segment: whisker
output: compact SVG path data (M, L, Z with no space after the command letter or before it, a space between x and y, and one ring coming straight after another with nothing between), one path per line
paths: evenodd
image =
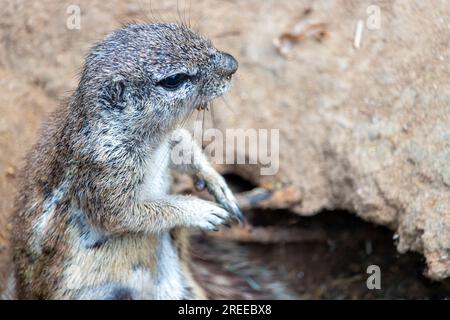
M139 6L140 10L140 12L144 15L143 19L145 22L152 23L156 23L157 21L153 13L151 0L149 0L149 9L150 17L147 13L147 11L145 7L145 0L143 1L139 1L137 2Z
M178 18L178 19L174 21L177 21L179 25L183 26L183 22L181 16L179 6L179 0L176 0L176 10Z
M189 1L188 14L188 20L189 28L191 28L191 12L192 0L187 0L185 1Z
M216 125L216 123L214 113L214 104L212 100L211 103L210 110L211 120L212 126L215 130L217 128Z
M203 151L204 149L204 140L205 118L205 114L206 110L204 109L203 109L202 126L202 130L201 143L201 147Z
M186 17L187 8L187 4L188 0L184 0L184 10L183 8L184 12L185 20L187 24L188 29L189 28L191 27L190 24L190 17L188 16Z
M201 122L201 110L197 110L197 114L195 122L197 123ZM195 130L195 127L194 128ZM194 133L195 135L195 132Z
M184 0L183 5L183 9L182 13L184 26L187 28L189 27L188 24L186 16L186 1L188 0Z
M168 16L167 10L156 10L160 12L158 14L160 18L159 18L158 22L163 23L173 21L173 20L170 16L170 15ZM151 0L150 0L150 4L152 11L154 7L151 6Z
M228 108L230 110L231 110L234 115L236 115L236 113L231 107L227 101L224 96L221 96L222 99L225 104Z

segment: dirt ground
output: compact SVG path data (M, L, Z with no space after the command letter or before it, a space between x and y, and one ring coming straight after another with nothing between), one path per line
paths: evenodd
M239 299L450 299L450 287L442 283L432 281L423 276L425 264L422 255L410 253L402 255L398 254L392 244L392 232L383 227L376 227L346 213L329 212L319 214L315 217L297 218L299 224L322 229L327 233L327 238L322 241L313 241L302 243L270 244L246 243L198 236L193 238L194 265L193 269L212 297L218 299L234 298ZM374 264L379 266L382 274L380 290L368 290L366 284L368 276L367 267Z
M240 177L229 181L238 192L274 183L294 185L294 203L289 209L248 209L245 213L251 226L280 233L282 240L288 229L288 240L266 241L255 239L240 241L235 237L197 234L193 236L193 260L196 277L205 285L213 298L324 299L416 298L421 299L450 298L449 280L434 282L424 275L441 280L449 274L450 230L448 154L449 150L448 67L448 37L440 28L448 23L448 8L441 4L433 11L429 2L376 1L385 13L382 20L386 27L377 33L365 31L361 49L356 50L353 45L356 20L364 15L370 1L248 1L228 0L202 1L176 0L156 1L142 0L112 1L0 0L0 275L5 276L8 262L8 219L12 211L16 175L26 151L34 141L41 122L75 87L84 56L93 43L121 24L132 21L176 20L186 16L195 28L213 40L215 45L237 57L240 65L233 90L215 105L214 124L221 127L281 128L283 153L280 174L272 179L262 179L255 173L258 168L250 166L227 168ZM317 32L293 44L286 56L279 52L274 41L293 24L306 16L317 22L326 22L326 32ZM366 268L373 264L380 266L382 290L368 290ZM67 29L67 7L73 3L81 8L81 29Z
M263 227L274 227L302 234L304 239L291 242L277 243L243 242L197 234L193 236L192 243L193 270L197 278L207 289L211 297L217 299L413 299L450 299L450 285L448 281L438 282L427 279L424 275L426 268L425 259L418 253L399 254L393 245L396 241L393 232L386 228L366 222L346 211L325 211L311 217L302 217L286 210L255 210L246 212L246 218L254 228ZM380 266L381 276L381 290L368 290L366 282L369 276L366 269L371 265ZM241 190L238 185L235 190Z

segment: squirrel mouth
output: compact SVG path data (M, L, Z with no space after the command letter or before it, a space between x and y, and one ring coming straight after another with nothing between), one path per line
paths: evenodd
M202 103L196 106L196 109L199 111L204 110L208 110L208 105L205 101L204 103Z

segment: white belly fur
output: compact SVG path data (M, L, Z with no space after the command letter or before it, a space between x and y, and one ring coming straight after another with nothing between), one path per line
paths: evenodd
M170 176L168 170L168 165L170 157L170 148L168 142L164 142L154 151L151 157L148 161L144 173L144 179L140 193L141 201L157 199L162 197L168 193L170 185Z
M154 299L180 299L184 297L185 290L183 285L184 281L177 251L171 238L169 232L165 232L159 235L159 242L156 254L157 267L154 284ZM151 158L148 162L141 194L144 200L158 199L169 193L170 184L170 178L168 170L168 165L170 158L170 146L168 141L161 144L158 149L154 152Z
M161 235L157 255L157 271L155 285L155 299L176 299L178 300L183 298L185 293L184 280L178 255L175 247L169 233L167 232Z

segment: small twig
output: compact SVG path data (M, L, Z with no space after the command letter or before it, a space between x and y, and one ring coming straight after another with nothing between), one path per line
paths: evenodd
M296 227L294 228L286 228L271 226L267 227L237 228L233 228L219 231L219 232L209 234L213 237L243 242L254 242L267 244L274 243L288 243L311 242L327 242L327 237L325 233L322 229L313 229Z

